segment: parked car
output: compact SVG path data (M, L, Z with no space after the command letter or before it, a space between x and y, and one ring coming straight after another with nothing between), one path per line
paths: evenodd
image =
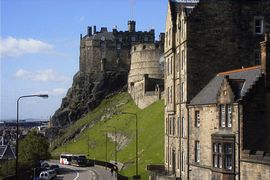
M58 175L59 172L59 165L55 164L52 164L50 167L50 169L55 170Z
M49 169L50 167L50 166L47 162L43 162L42 164L41 162L41 167L44 168L45 168Z
M56 171L54 170L48 170L46 171L42 171L40 174L39 178L43 180L50 180L56 177Z

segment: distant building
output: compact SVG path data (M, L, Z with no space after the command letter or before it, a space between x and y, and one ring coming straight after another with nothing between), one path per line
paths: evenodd
M269 74L264 69L269 61L269 55L264 62L264 52L269 51L261 49L260 42L264 40L265 33L270 31L270 0L257 1L241 0L231 1L224 0L214 1L207 0L199 1L193 1L169 0L165 34L164 51L165 112L164 123L165 127L164 146L164 166L148 166L149 174L152 179L233 179L263 179L269 175L269 157L267 153L269 141L262 141L263 137L269 137L269 114L266 110L269 106L269 81L264 81L264 78L269 79ZM220 123L221 113L225 113L225 125ZM230 95L232 105L227 106L225 99ZM231 126L229 122L228 113L231 113ZM226 92L222 94L222 88L228 88ZM219 159L220 164L215 164L217 156ZM244 134L239 136L239 128ZM219 80L219 84L210 84ZM244 123L238 125L238 119ZM238 111L238 103L242 111ZM203 104L196 104L200 100ZM222 153L217 152L220 147ZM242 69L236 71L233 69ZM219 72L228 72L223 74ZM241 103L237 101L241 99Z
M10 146L11 145L0 145L0 162L2 161L16 159L16 156L13 150Z

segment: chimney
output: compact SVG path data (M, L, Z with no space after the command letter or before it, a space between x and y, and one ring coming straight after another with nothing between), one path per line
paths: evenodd
M92 27L90 26L88 26L87 30L87 34L88 36L92 36Z
M93 26L93 34L96 34L96 26Z
M265 39L264 41L260 43L261 47L261 60L262 72L265 76L265 81L266 91L269 92L270 92L270 46L269 41L270 39L269 34L265 34Z
M136 21L130 21L132 20L128 21L128 31L131 32L135 32L136 30Z

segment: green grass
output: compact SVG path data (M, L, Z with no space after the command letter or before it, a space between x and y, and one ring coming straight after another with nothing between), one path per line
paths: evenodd
M72 135L72 132L80 130L83 127L92 122L96 121L94 126L87 128L83 131L71 141L67 142L66 144L59 147L52 152L53 156L58 156L63 152L82 154L88 154L88 141L90 147L89 158L101 160L105 160L105 145L106 139L105 133L108 132L113 133L115 129L106 126L115 126L120 133L126 136L130 139L130 143L123 149L118 152L118 161L119 161L125 164L125 168L120 173L127 176L133 176L135 172L135 116L128 114L120 114L121 111L136 113L138 117L138 133L139 163L139 172L143 179L147 179L146 165L152 163L163 163L164 123L163 122L164 113L163 109L164 105L164 101L158 101L143 110L138 109L128 93L120 93L110 98L104 100L95 110L91 112L85 117L79 120L68 128L65 134L56 139L54 143L64 142L67 137ZM114 160L114 141L108 141L108 160ZM108 113L113 115L100 121L100 119L103 115Z

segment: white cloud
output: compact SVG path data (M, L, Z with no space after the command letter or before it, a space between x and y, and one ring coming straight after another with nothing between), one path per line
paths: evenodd
M17 39L11 36L4 39L0 38L0 51L1 57L6 57L4 56L12 57L16 57L21 56L27 54L42 53L46 53L50 52L53 48L53 45L37 40L31 38L27 39Z
M40 91L32 94L48 94L50 98L50 96L55 96L62 97L66 95L67 89L61 88L55 88L55 89L44 91Z
M23 69L19 69L15 74L15 77L23 79L35 81L50 82L65 82L69 80L69 78L65 76L61 75L57 72L52 69L48 69L40 70L33 72L28 71Z

